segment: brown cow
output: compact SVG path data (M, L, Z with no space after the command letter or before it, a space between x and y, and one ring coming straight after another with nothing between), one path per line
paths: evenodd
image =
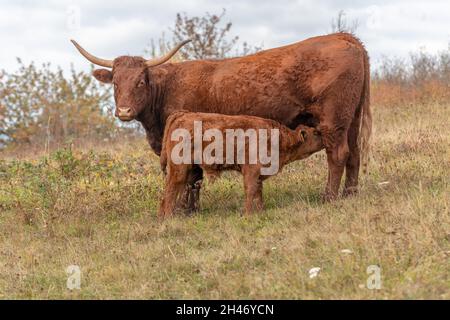
M349 33L337 33L312 38L290 45L263 51L243 57L218 60L203 60L164 64L184 43L180 44L166 56L155 60L146 60L140 57L122 56L112 60L106 60L95 57L73 42L82 55L95 64L113 69L94 70L94 76L101 82L114 84L116 114L123 122L135 119L141 122L147 133L148 140L153 150L159 155L165 123L168 116L178 110L198 112L209 112L232 115L246 114L276 120L292 129L304 124L317 127L322 134L328 160L328 180L325 192L325 199L334 199L338 194L341 178L345 168L346 178L343 195L356 193L360 163L360 153L367 154L371 129L371 113L369 105L369 89L370 73L368 55L362 43ZM202 171L196 166L190 179L190 186L196 186L202 177Z
M299 125L294 131L273 120L250 116L232 116L210 113L174 112L168 119L165 127L162 150L160 160L162 169L166 174L166 181L164 195L160 206L159 217L171 216L177 207L181 194L185 187L190 173L194 166L195 152L195 146L200 148L201 155L197 163L207 176L215 178L224 170L233 170L242 172L246 196L245 207L245 213L249 214L254 211L263 209L262 190L262 181L277 173L287 164L293 161L303 159L324 148L319 131L315 128ZM261 162L261 150L263 146L271 155L270 160L277 163ZM188 156L187 161L180 163L179 155ZM262 168L268 169L273 166L273 171L267 174L263 172ZM199 143L195 145L195 134L199 135ZM177 148L187 142L188 147L184 149ZM215 135L206 138L208 130ZM176 136L173 135L180 129L185 130ZM198 125L201 125L199 132L195 132ZM274 131L278 132L276 136L270 135ZM265 136L261 133L261 129L265 132ZM240 136L235 133L240 132ZM209 148L210 152L206 153Z

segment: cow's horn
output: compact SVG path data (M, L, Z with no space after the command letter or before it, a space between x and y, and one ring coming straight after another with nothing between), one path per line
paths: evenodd
M167 61L178 52L179 49L186 44L192 40L185 40L179 44L168 53L164 56L160 58L148 60L146 61L146 65L149 67L156 66L162 64Z
M76 41L72 40L71 41L77 49L86 59L95 64L101 66L111 68L113 67L113 61L99 58L92 55L82 48Z

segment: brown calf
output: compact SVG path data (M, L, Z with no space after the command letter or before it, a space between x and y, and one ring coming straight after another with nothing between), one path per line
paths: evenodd
M229 170L236 170L243 174L246 197L245 208L245 213L249 214L253 211L263 209L262 190L262 181L279 171L285 165L293 161L305 158L324 147L320 133L314 128L300 125L294 131L275 121L252 116L232 116L210 113L200 113L176 112L169 117L165 128L162 151L160 160L162 169L166 174L166 181L164 195L160 206L159 217L171 216L179 204L180 197L183 193L190 172L194 166L195 153L194 149L195 141L195 129L198 134L198 123L201 123L201 134L204 135L206 131L212 129L223 136L222 156L217 150L211 152L208 163L205 155L201 153L201 163L196 163L211 177L219 176L220 171ZM262 162L260 156L254 149L257 144L258 153L265 142L267 144L266 155L275 156L275 151L271 149L275 145L279 151L278 159L269 159L277 162L276 171L267 175L262 175L262 169L271 167L267 161ZM232 140L224 138L230 130L240 130L247 133L253 130L257 134L252 144L249 136L241 136L241 145L235 140L236 136L231 136ZM181 145L180 136L174 140L173 134L178 129L185 129L189 149L182 152L179 146ZM207 138L203 141L203 136L200 142L202 152L207 149L211 150L211 144L216 141L217 137ZM180 155L185 152L190 158L182 163L173 157ZM267 132L267 140L259 140L262 129ZM271 131L278 130L278 139L272 138ZM251 160L250 155L259 155L256 160ZM233 141L232 149L227 150L227 146ZM243 152L243 156L238 160L239 152ZM231 158L227 153L232 150ZM221 155L223 160L218 160Z

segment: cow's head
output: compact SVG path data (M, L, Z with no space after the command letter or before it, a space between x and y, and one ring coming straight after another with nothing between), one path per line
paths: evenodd
M114 88L114 96L116 105L115 114L121 121L131 121L137 117L152 100L150 89L153 81L149 67L154 67L162 64L169 60L181 47L191 40L184 41L178 45L163 57L156 59L149 60L139 57L124 56L111 60L101 59L89 53L85 50L75 41L71 40L80 53L88 60L94 64L100 66L105 67L110 69L96 69L93 74L96 79L102 83L113 84Z

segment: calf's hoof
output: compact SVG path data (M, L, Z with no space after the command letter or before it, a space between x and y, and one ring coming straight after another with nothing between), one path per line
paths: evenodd
M184 215L188 216L192 216L193 215L200 210L199 209L197 206L193 206L195 207L187 207L183 208L183 211Z
M165 216L164 212L158 212L157 216L157 220L159 221L163 221L165 217Z
M324 193L323 193L321 197L323 202L330 202L335 201L338 197L338 195L330 192L326 192Z

